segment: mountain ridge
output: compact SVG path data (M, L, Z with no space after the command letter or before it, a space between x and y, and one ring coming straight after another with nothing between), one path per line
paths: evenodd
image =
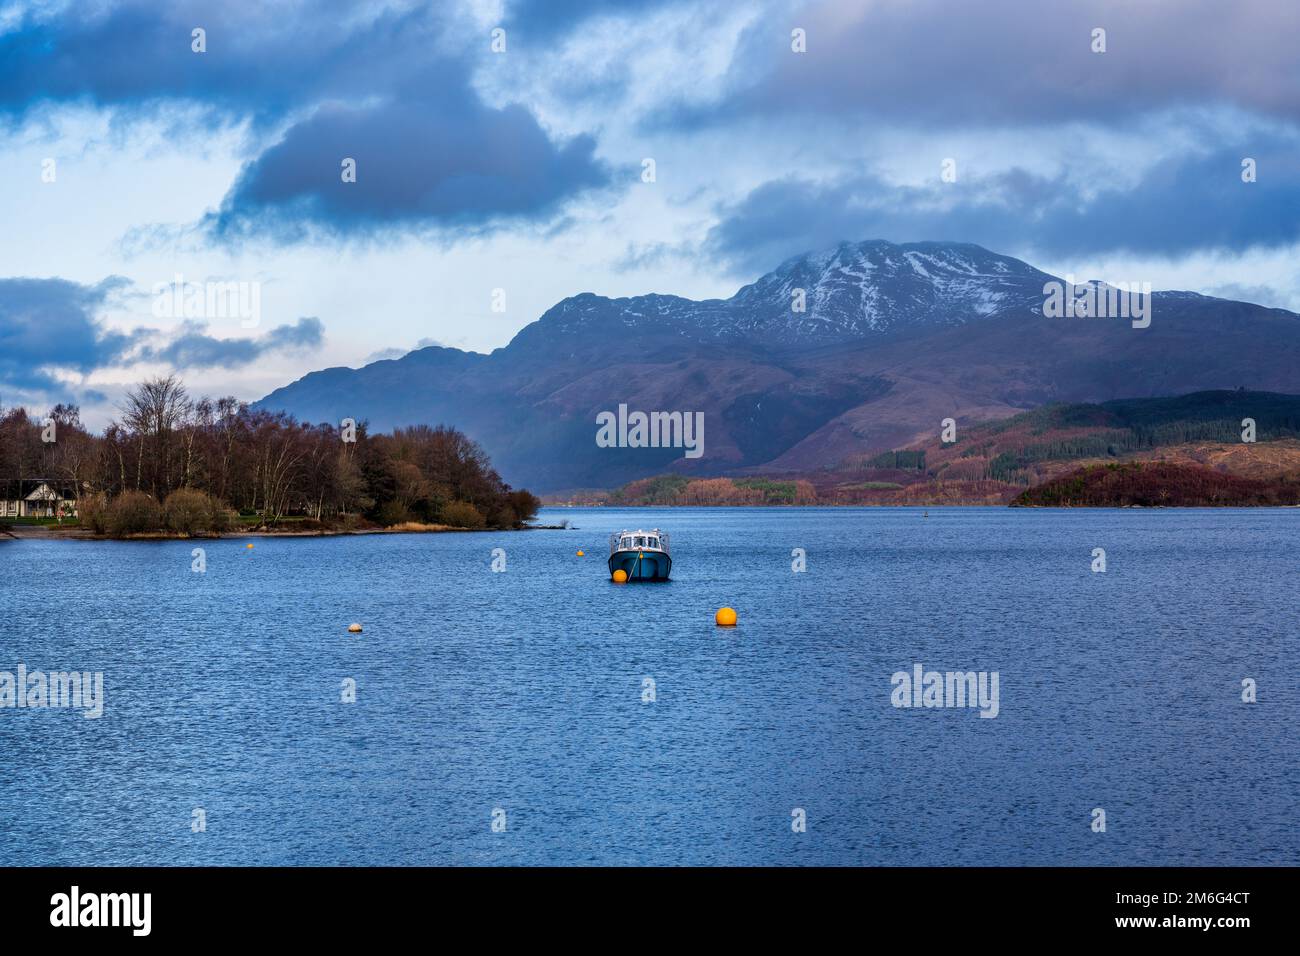
M539 335L575 335L614 320L625 328L639 325L626 319L652 316L660 324L697 343L742 342L776 350L815 348L937 324L953 325L1015 306L1029 307L1042 297L1042 284L1055 278L1015 258L996 254L973 244L927 242L895 244L880 239L855 243L843 242L827 249L788 258L775 269L744 286L728 299L693 300L665 293L612 298L588 292L566 297L517 334L506 349ZM795 302L801 289L804 302Z
M1044 317L1044 283L1060 280L1019 260L964 243L891 243L869 239L791 258L726 299L692 300L663 293L613 299L586 292L564 299L488 355L433 346L355 369L339 367L310 373L255 403L315 421L368 420L377 428L423 423L455 425L482 443L509 481L540 489L610 487L669 468L700 475L826 468L856 454L903 446L936 431L942 418L971 421L1004 417L1053 401L1101 401L1236 387L1300 393L1300 316L1288 311L1176 291L1152 293L1152 327L1133 329L1127 319ZM597 448L594 415L622 404L645 410L700 411L708 424L704 458L687 463L675 449ZM791 309L798 288L806 289L806 312Z

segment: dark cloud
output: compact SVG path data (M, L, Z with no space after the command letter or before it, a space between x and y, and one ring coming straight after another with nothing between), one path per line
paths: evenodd
M305 316L292 325L282 325L274 328L261 338L242 338L222 339L207 335L207 324L199 322L188 322L162 346L145 346L132 355L132 362L160 362L176 369L237 368L245 366L266 354L315 348L324 341L324 328L319 319Z
M1127 0L1081 0L1069 3L999 0L965 3L940 0L882 3L861 0L821 0L758 16L742 40L730 69L731 92L710 108L675 111L658 119L667 124L703 125L749 116L825 114L844 117L878 117L905 124L971 126L1057 123L1081 119L1118 122L1146 111L1229 103L1250 111L1300 120L1300 85L1297 81L1295 39L1300 33L1300 4L1261 0L1185 0L1175 3L1134 3ZM807 53L791 52L791 30L797 27L807 31ZM1092 29L1106 29L1106 53L1091 52Z
M895 242L942 240L974 242L998 251L1028 250L1037 255L1061 256L1114 252L1178 256L1201 251L1235 251L1286 246L1300 239L1300 138L1277 137L1211 153L1177 156L1152 166L1134 186L1081 187L1067 178L1045 178L1017 169L990 176L940 183L919 187L897 187L867 173L821 184L794 178L764 183L735 205L725 209L706 241L706 249L719 261L742 275L768 269L789 256L848 240L881 237ZM1258 182L1242 182L1242 157L1257 160Z
M390 90L434 59L444 28L433 7L359 15L354 5L339 1L280 5L214 4L200 0L180 0L163 4L147 0L102 4L68 4L54 10L29 8L12 30L0 36L0 111L18 115L40 102L89 100L97 104L135 106L171 99L199 103L233 113L271 118L325 97L370 94ZM198 26L206 30L207 52L193 53L191 31Z
M390 228L458 227L482 231L503 220L549 218L571 196L609 182L608 170L594 159L595 142L587 135L555 143L523 106L488 107L470 86L472 68L490 54L488 30L477 47L443 20L449 8L439 4L370 12L353 4L322 2L265 7L185 2L164 5L134 1L84 9L72 4L54 14L28 10L14 30L0 37L0 112L18 118L37 103L85 100L139 111L178 101L208 108L226 121L252 118L263 133L291 122L279 141L247 164L221 206L204 225L228 240L259 231L288 242L318 231L372 232ZM340 161L355 157L359 167L357 183L341 183ZM566 3L555 10L558 21L583 16L583 4ZM191 51L191 31L198 26L207 30L205 54ZM524 5L519 23L544 22L534 6Z
M336 0L272 5L128 1L31 7L0 38L0 118L17 119L46 102L86 102L137 111L165 103L199 104L226 121L255 120L255 134L276 140L247 163L200 233L232 242L257 234L285 241L324 236L446 231L446 236L476 235L509 223L563 224L565 203L613 185L590 135L557 141L521 106L490 107L471 83L474 70L510 66L489 52L488 26L476 25L453 3L362 5ZM1023 0L874 2L870 0L771 1L759 8L729 67L726 95L705 108L666 101L655 122L671 130L749 122L769 136L802 136L798 117L831 120L816 129L845 130L875 122L930 130L1022 126L1030 137L1077 120L1115 128L1154 113L1185 116L1203 109L1300 121L1300 83L1293 43L1300 32L1300 4L1265 0L1154 2L1088 0L1059 4ZM1294 239L1295 143L1274 152L1244 141L1239 152L1200 153L1152 171L1132 190L1015 170L949 185L898 190L867 174L819 184L795 177L767 183L725 214L707 242L715 256L745 271L842 238L961 239L1049 254L1115 250L1167 253L1280 245ZM595 19L669 8L699 17L710 8L690 0L516 0L500 16L512 50L556 46ZM598 100L609 77L629 83L617 62L552 79L560 100ZM671 236L630 251L615 268L631 268L676 254ZM1235 175L1241 154L1261 158L1260 181L1246 188ZM207 30L207 53L192 53L190 31L198 25ZM807 30L807 53L790 52L790 30ZM340 160L357 160L357 183L341 182ZM1090 50L1094 28L1106 29L1106 53ZM158 227L139 227L140 240L175 235Z
M424 4L362 5L346 0L272 4L239 3L215 4L207 0L121 0L103 3L72 3L27 8L14 26L0 37L0 111L19 115L35 104L87 99L98 104L135 105L166 99L182 99L269 118L324 99L389 94L416 81L429 67L459 61L462 74L475 53L487 54L491 37L485 28L478 52L465 42L466 21L453 25L454 5L433 0ZM513 44L554 43L556 35L595 15L626 14L662 6L669 0L527 0L508 4L502 22ZM191 34L197 26L206 30L206 53L194 53Z
M313 317L302 317L292 325L283 325L273 328L266 338L266 349L272 351L316 348L324 341L324 326L320 319Z
M481 227L505 219L540 219L550 217L567 197L609 183L610 171L594 158L595 142L583 135L561 146L552 141L528 111L516 105L494 110L467 96L387 103L363 108L326 107L290 129L284 138L247 166L209 224L217 235L232 237L269 229L295 240L314 230L367 230L387 225ZM343 182L341 164L346 157L356 161L356 182Z
M96 285L86 286L62 279L0 278L0 382L13 389L50 391L63 395L64 388L53 373L53 369L64 369L83 374L118 361L136 344L137 336L108 331L102 328L95 316L113 294L130 284L124 278L111 277Z
M324 327L318 318L306 317L291 325L280 325L259 338L218 339L208 335L202 323L186 323L174 334L144 327L121 333L106 328L98 315L129 282L113 276L91 287L62 279L0 278L0 387L22 393L43 393L58 401L72 396L72 390L56 375L60 370L86 375L99 369L150 362L166 364L178 369L244 366L267 354L315 348L323 341ZM82 399L99 394L81 392Z

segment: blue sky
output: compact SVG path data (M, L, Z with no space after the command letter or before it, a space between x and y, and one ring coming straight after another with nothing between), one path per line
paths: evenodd
M6 405L77 401L90 424L105 424L125 386L148 374L179 370L194 391L253 399L317 367L355 365L431 342L489 352L566 295L666 293L725 297L792 254L850 239L975 241L1054 273L1188 289L1300 310L1300 54L1300 6L1261 0L994 2L839 0L832 2L198 3L180 2L0 3L0 402ZM224 315L158 314L156 288L180 275L192 282L256 284L260 303L257 325ZM1242 182L1241 162L1254 159L1258 181ZM356 182L342 182L342 160L356 160ZM807 52L792 51L793 30L804 30ZM192 50L194 29L205 30L206 52ZM1095 28L1105 29L1105 53L1093 52ZM655 160L655 182L642 181L644 159ZM956 182L941 178L945 159L955 163ZM504 290L505 311L492 310L494 290Z

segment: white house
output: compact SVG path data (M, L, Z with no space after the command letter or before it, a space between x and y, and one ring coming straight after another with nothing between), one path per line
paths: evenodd
M72 482L38 478L0 483L0 518L76 516L76 485Z

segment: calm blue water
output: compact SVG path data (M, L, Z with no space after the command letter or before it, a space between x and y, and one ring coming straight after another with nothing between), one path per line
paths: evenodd
M27 541L0 543L0 668L103 670L107 709L99 721L65 710L0 710L0 864L1300 864L1297 676L1300 672L1300 510L1074 511L835 509L555 510L544 521L571 520L578 530L300 539L120 543ZM981 720L974 709L894 709L890 675L918 663L936 669L999 671L1000 716ZM615 587L604 576L607 532L647 523L674 535L673 583ZM740 627L715 629L713 612L725 604L739 609ZM1241 703L1241 678L1258 681L1259 703ZM207 574L190 572L194 545L207 548ZM1092 548L1106 548L1108 573L1090 573ZM807 549L807 573L791 573L793 547ZM1090 832L1093 807L1106 809L1107 833ZM507 572L490 571L492 549L507 550ZM792 809L807 811L807 833L791 832ZM341 703L341 681L356 680L357 702ZM207 832L191 833L191 811L206 810ZM656 681L656 702L642 703L643 677ZM491 832L493 809L505 810L506 832Z

